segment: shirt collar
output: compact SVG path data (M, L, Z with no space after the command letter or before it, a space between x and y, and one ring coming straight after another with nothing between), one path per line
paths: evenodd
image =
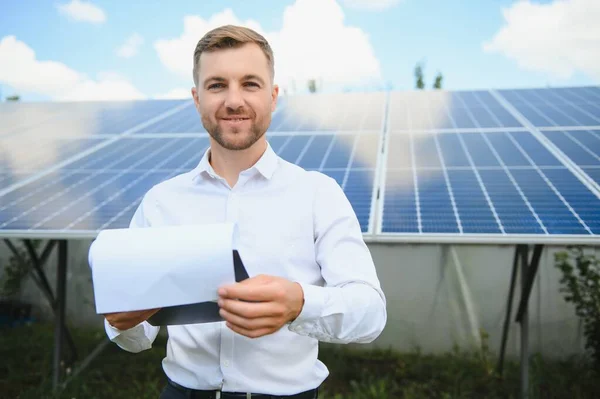
M278 156L273 150L268 141L267 142L267 148L260 158L249 170L256 170L267 179L271 179L277 167L278 161ZM210 164L209 160L210 156L210 146L205 152L197 167L195 169L192 174L193 180L203 173L207 173L212 177L218 177L218 176Z

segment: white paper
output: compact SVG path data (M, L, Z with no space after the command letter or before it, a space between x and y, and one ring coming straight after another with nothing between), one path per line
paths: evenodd
M216 301L218 297L217 290L219 286L235 282L232 253L234 224L219 224L102 230L92 244L89 253L89 262L92 272L96 309L99 314L157 308L211 301Z

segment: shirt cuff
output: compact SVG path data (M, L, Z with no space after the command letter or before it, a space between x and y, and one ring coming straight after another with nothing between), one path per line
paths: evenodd
M309 333L312 328L306 328L311 326L311 324L320 318L322 314L326 297L326 290L322 287L301 283L300 284L304 293L304 304L300 313L296 319L290 323L289 328L291 330L300 333Z
M122 333L123 331L118 329L114 327L108 322L106 318L104 320L105 330L108 337L111 341L112 341Z

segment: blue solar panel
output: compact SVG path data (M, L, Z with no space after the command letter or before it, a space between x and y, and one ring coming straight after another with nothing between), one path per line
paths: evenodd
M344 190L365 233L428 235L454 237L468 235L513 236L600 235L600 87L487 91L417 91L411 92L323 94L281 97L267 137L279 156L308 170L318 170L332 177ZM103 228L126 227L144 194L156 183L193 168L209 142L191 99L102 103L0 104L0 230L56 231L96 231ZM584 184L563 162L566 156L591 178ZM382 143L388 151L381 154Z
M48 123L53 119L59 116L67 114L68 107L65 107L64 103L33 103L5 102L0 107L0 120L2 123L0 126L0 138L16 132L23 131Z
M600 186L600 169L599 167L593 168L589 167L585 167L581 169L592 179ZM598 212L598 209L594 211Z
M2 113L8 112L16 118L22 121L31 121L31 123L22 123L20 127L15 128L5 127L3 123L0 127L0 137L26 133L40 137L71 137L75 135L81 138L101 134L121 134L182 104L182 100L152 100L148 101L96 102L61 103L61 109L49 117L45 115L40 115L36 109L25 104L14 107L8 107L13 111L7 111L3 105L0 109L4 109Z
M19 229L62 230L94 230L108 227L113 228L126 227L137 205L147 190L159 182L178 173L192 169L198 161L198 155L208 147L208 140L201 138L181 139L121 139L106 148L80 160L74 165L62 169L10 192L3 196L0 205L0 229L11 230Z
M342 134L296 135L273 135L268 138L275 152L284 159L308 170L317 170L335 179L345 192L358 218L363 232L369 231L371 220L371 212L373 205L373 191L375 182L377 158L380 134Z
M565 154L579 166L596 166L600 165L600 130L595 131L548 131L542 133L551 141Z
M600 199L581 182L545 147L530 132L517 132L446 133L426 134L390 134L388 154L407 154L402 160L388 155L381 228L382 233L521 234L600 234Z
M138 130L133 134L149 134L180 133L191 133L195 134L200 133L206 133L206 132L201 122L200 116L196 108L192 105L193 101L189 100L190 106L186 107L175 113L157 122Z
M481 91L471 92L411 92L405 93L399 92L390 94L390 127L391 131L404 130L470 129L475 128L509 128L522 127L519 122L487 92Z
M350 93L342 95L336 94L313 96L315 95L284 97L278 100L277 111L273 114L271 123L269 127L269 132L289 132L342 131L380 131L382 127L385 101L385 93L366 93L354 94ZM135 134L204 133L205 130L201 123L200 117L195 107L188 107L162 120L138 130Z
M6 179L0 180L0 187L4 188L44 171L68 159L100 144L106 140L86 138L80 139L76 138L72 139L47 137L37 137L27 134L0 138L0 173L6 174Z
M269 130L273 132L336 131L380 131L383 124L384 117L385 93L347 93L342 95L338 94L329 94L286 97L284 102L278 105L278 111L273 117Z
M524 116L536 127L577 126L600 126L600 90L595 87L583 87L579 88L541 89L506 90L500 90L499 93L506 99Z

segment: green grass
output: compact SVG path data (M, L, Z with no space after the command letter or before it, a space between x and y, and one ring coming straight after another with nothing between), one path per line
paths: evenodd
M517 398L519 390L519 371L517 363L507 362L503 378L495 373L496 360L486 349L476 352L453 351L442 355L423 354L417 351L399 354L389 350L354 350L347 347L329 347L321 349L320 358L330 369L331 374L324 384L320 398L324 399L441 398ZM157 398L165 382L160 363L165 353L165 339L159 336L154 349L137 354L130 354L111 344L91 364L88 368L70 382L60 394L51 395L50 385L53 342L53 329L51 325L38 324L0 331L0 398L115 398ZM600 398L600 379L585 359L577 358L551 361L532 355L530 374L531 398ZM82 359L104 338L104 331L72 330Z

